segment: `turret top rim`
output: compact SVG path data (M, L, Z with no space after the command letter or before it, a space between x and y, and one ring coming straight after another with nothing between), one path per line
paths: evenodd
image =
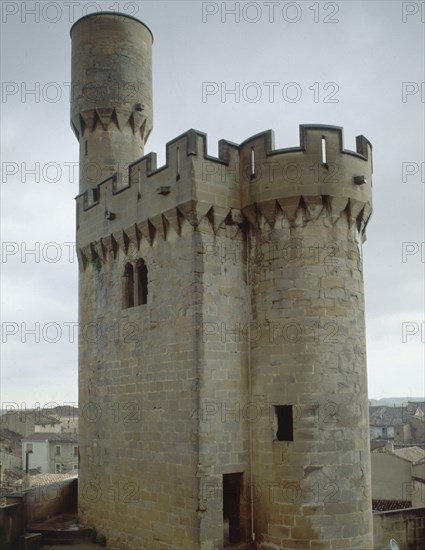
M70 35L72 39L72 32L75 26L84 20L93 17L109 16L112 15L116 17L120 17L132 20L144 26L148 30L151 35L153 44L154 39L153 33L149 27L144 23L138 19L132 16L125 14L117 12L111 11L104 11L100 12L97 12L90 14L85 15L76 21L72 26L70 30Z

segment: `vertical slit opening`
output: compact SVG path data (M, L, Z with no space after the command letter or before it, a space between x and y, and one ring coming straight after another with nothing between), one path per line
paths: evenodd
M148 286L148 272L146 264L144 260L140 259L137 264L137 275L138 305L143 305L147 304Z
M138 172L138 190L137 199L139 200L141 197L141 172L139 167Z
M255 178L255 172L256 174L255 165L255 151L253 146L251 149L251 159L250 174L250 178L251 180Z
M85 140L85 156L89 155L88 154L88 140Z
M326 140L325 136L322 136L321 143L321 148L322 164L327 164L327 157L326 144Z
M176 181L180 179L180 149L181 148L177 147L176 158L176 165L177 169L176 174Z
M124 277L125 281L125 286L124 307L129 308L134 307L134 273L132 264L127 263L125 267Z

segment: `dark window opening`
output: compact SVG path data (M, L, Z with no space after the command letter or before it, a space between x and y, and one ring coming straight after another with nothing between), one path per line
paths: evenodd
M282 405L275 407L276 427L276 439L279 441L294 441L293 432L293 409L292 405Z
M134 277L133 266L128 262L125 267L124 277L125 281L125 287L124 292L125 290L124 308L130 308L134 306Z
M235 543L241 542L240 508L240 501L242 482L242 473L235 473L233 474L223 474L223 506L224 546L228 546Z
M88 140L85 140L85 156L89 155L88 154Z
M148 286L148 272L146 264L143 260L139 260L137 264L137 279L138 289L137 287L138 295L138 305L142 305L147 304Z

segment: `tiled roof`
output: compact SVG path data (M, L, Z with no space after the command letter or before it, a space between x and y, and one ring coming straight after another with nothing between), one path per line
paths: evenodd
M380 511L399 510L397 509L412 508L412 502L403 500L384 500L372 499L372 510L375 512Z
M410 447L406 447L392 450L392 454L393 454L401 458L413 463L417 463L425 458L425 452L422 448L415 446Z
M406 407L372 406L369 409L369 425L381 427L382 426L394 426L403 424L407 422L407 414Z
M30 478L31 487L48 485L53 483L57 483L63 481L68 480L72 478L77 478L78 476L74 472L72 473L59 474L53 473L39 474L35 475Z
M79 409L70 405L64 405L62 406L57 406L50 409L46 409L46 411L48 411L57 418L60 417L67 417L70 419L78 418Z
M23 436L20 434L11 430L4 428L5 429L0 429L0 440L19 441L21 441Z
M66 432L61 433L49 432L36 432L29 435L22 440L25 442L45 441L56 442L77 442L78 438L77 434Z
M61 422L59 419L51 416L39 416L39 418L35 420L34 424L37 425L56 424L60 424Z

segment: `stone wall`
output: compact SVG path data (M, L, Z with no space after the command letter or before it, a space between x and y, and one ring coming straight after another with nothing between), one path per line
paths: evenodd
M255 481L261 490L262 497L255 507L257 539L262 541L261 548L290 548L297 543L300 548L327 547L326 543L345 548L371 549L371 516L366 363L364 333L364 305L360 238L356 226L349 227L344 216L333 224L329 212L324 206L313 219L306 220L304 212L299 211L296 220L291 223L283 213L277 213L274 226L270 228L263 217L259 216L258 229L251 232L250 262L252 277L252 319L263 328L261 338L252 341L252 362L253 394L261 397L267 403L262 420L254 425L254 463ZM293 436L278 441L275 406L292 406Z
M12 503L5 506L0 506L0 548L3 550L16 550L18 547L18 540L24 529L23 516L23 506L19 503Z
M77 508L77 480L73 479L58 483L33 487L28 490L6 496L7 503L6 506L0 506L0 546L1 550L16 550L19 546L19 538L25 531L27 526L32 522L41 521L63 513L75 513Z
M70 479L61 482L34 486L29 489L6 496L9 503L23 502L23 519L25 527L32 522L42 521L56 515L75 512L77 508L77 487L78 483L77 479Z
M372 482L372 499L400 500L412 500L407 493L407 489L412 481L412 464L393 455L385 453L371 453Z
M0 465L1 463L3 474L5 469L15 468L19 468L22 469L22 457L8 452L6 451L0 450Z
M124 254L121 248L115 259L112 255L95 263L91 263L80 277L80 369L79 376L80 398L80 441L79 511L82 521L96 526L97 531L107 536L108 541L120 548L157 548L160 540L177 548L196 548L199 532L197 515L198 499L197 457L198 441L197 417L200 376L197 325L200 291L197 287L200 267L193 252L195 235L190 230L175 242L172 236L166 241L159 238L151 248L145 242L135 256ZM125 264L137 261L137 256L144 259L148 269L148 304L127 308L123 304L123 277Z
M389 543L390 539L394 539L401 550L422 550L425 546L425 507L413 508L394 511L373 513L374 539L374 550L382 550L389 547Z
M356 139L356 151L344 150L342 128L330 126L300 126L300 146L276 151L271 130L251 137L239 145L221 139L218 159L208 155L206 135L192 129L166 144L166 165L157 168L155 153L139 158L151 127L150 35L148 29L130 18L105 14L81 19L72 29L74 95L71 110L72 125L80 143L80 193L76 201L79 268L79 326L80 456L79 511L81 519L106 536L109 546L122 550L139 549L215 550L223 547L225 519L229 521L229 537L247 540L255 536L260 548L372 549L372 532L362 265L361 248L371 211L371 145L362 135ZM125 84L133 78L140 82L140 104L113 98L111 83ZM141 259L148 270L147 300L138 300L144 289L137 272ZM89 101L86 94L91 85L105 90L101 101ZM87 176L88 164L99 164L100 172L91 180Z
M213 550L223 545L223 475L240 474L240 537L248 541L252 533L264 548L316 543L366 550L371 548L371 506L361 245L370 211L370 171L363 154L343 152L340 129L311 127L300 131L309 155L301 150L273 152L271 132L255 136L239 147L221 142L219 160L206 156L205 135L191 131L167 145L167 165L159 170L150 156L130 167L130 187L117 191L111 179L101 184L95 202L90 203L88 193L77 197L80 274L80 391L81 425L80 515L119 548L153 548L160 542L177 548ZM314 159L320 164L316 145L324 133L329 139L329 166L338 166L339 179L327 186L306 178L305 194L281 177L295 161L303 174ZM142 257L149 271L147 304L126 307L126 265L135 266ZM291 406L294 418L293 441L276 441L276 406ZM281 176L267 182L249 162L253 148L261 167L270 162ZM364 171L366 189L353 187L352 178ZM107 220L100 205L105 203L113 216Z

